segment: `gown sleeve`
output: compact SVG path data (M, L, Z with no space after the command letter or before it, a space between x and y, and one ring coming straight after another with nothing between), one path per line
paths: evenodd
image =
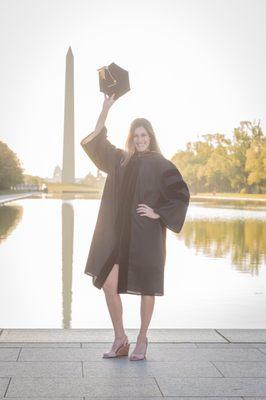
M160 196L159 205L153 209L156 213L160 215L160 219L165 226L171 230L176 233L180 232L184 223L189 203L190 197L190 193L188 187L181 174L177 168L174 164L170 162L163 170L160 177Z
M97 136L96 136L91 139L91 137L94 132L92 132L81 141L80 143L82 147L86 153L90 158L96 166L99 169L107 173L107 174L111 172L115 165L115 161L117 156L123 154L123 150L118 148L109 142L107 138L107 128L104 126Z

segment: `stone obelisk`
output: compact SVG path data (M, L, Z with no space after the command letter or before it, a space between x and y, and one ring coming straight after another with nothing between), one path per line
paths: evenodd
M74 136L74 59L71 47L69 47L66 57L65 85L65 97L64 120L64 130L63 153L62 183L75 183L75 159Z

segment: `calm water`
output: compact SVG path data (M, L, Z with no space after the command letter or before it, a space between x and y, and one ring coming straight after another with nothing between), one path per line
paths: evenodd
M83 273L96 220L100 201L89 199L52 199L43 195L39 198L23 199L0 207L0 328L112 328L103 290L99 290L92 285L91 278ZM180 235L167 230L167 256L165 268L164 296L155 298L155 308L149 328L266 328L266 206L248 205L243 202L235 203L191 202L184 227ZM125 328L138 328L140 323L140 296L129 294L121 294Z

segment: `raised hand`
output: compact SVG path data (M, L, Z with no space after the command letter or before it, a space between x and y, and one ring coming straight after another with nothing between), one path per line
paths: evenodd
M116 100L114 100L114 98L115 94L113 94L110 96L109 96L106 94L104 94L104 99L103 106L103 110L108 111L112 105L113 105Z

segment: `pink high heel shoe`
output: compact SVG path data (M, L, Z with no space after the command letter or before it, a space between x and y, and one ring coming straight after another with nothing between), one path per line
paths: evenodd
M145 350L143 354L141 353L134 353L134 350L131 354L129 358L130 361L138 361L144 359L146 359L146 355L148 344L148 340L146 337L146 346Z
M125 338L122 343L118 347L113 349L114 345L110 351L103 354L103 358L113 358L123 356L127 356L129 351L130 343L128 342L128 338L126 335Z

